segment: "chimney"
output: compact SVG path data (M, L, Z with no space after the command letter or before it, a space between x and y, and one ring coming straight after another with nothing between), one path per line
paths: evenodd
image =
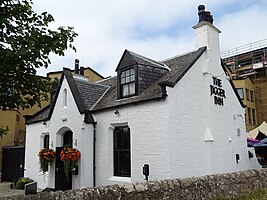
M84 67L81 66L80 69L80 75L84 75Z
M75 74L79 74L79 60L77 59L75 59L75 68L74 72Z
M195 31L195 48L196 50L202 47L206 46L208 48L207 49L206 53L212 63L220 65L220 49L219 38L219 34L221 31L213 25L213 17L209 11L205 11L205 6L203 5L199 5L198 8L198 12L199 20L197 25L193 26L193 28Z

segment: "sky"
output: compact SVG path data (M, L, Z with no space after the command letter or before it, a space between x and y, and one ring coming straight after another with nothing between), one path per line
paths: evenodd
M197 7L201 4L205 5L206 11L210 11L214 19L214 25L221 30L220 39L221 52L227 50L243 45L266 39L267 37L266 15L267 11L267 0L261 0L165 0L78 0L74 1L68 0L33 0L33 10L38 13L46 11L54 17L55 21L51 24L50 28L55 29L60 26L72 26L78 35L74 42L77 52L70 50L66 51L65 56L50 55L51 65L46 69L39 69L37 74L45 76L47 72L63 70L63 67L74 68L74 61L76 58L80 60L80 66L90 67L105 77L112 76L116 74L115 70L125 49L126 49L158 61L194 50L194 30L191 28L198 23L198 12Z

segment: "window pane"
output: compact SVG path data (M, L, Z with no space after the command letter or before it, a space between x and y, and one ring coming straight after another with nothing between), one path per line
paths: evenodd
M124 95L122 96L126 96L129 95L128 85L123 85L122 90L123 90L122 94Z
M246 99L249 100L250 100L249 94L249 90L247 88L246 91Z
M126 72L126 76L129 76L130 72L129 74L129 70L124 71Z
M131 75L130 77L130 81L135 81L135 75Z
M254 96L253 91L250 91L250 94L251 102L254 102Z
M130 77L128 76L126 76L126 83L130 82Z
M135 83L130 83L129 86L129 94L135 94Z
M121 80L121 84L124 84L125 82L125 77L122 77Z
M114 175L119 176L130 177L131 175L131 165L130 146L130 129L127 127L116 127L114 131Z
M124 70L121 74L121 77L125 77L125 72Z
M255 109L252 109L252 118L253 124L256 124L256 118L255 113Z
M248 118L249 123L251 123L251 109L249 107L247 110L248 114L247 112Z
M44 137L44 141L43 148L49 148L49 135L45 135Z
M237 88L237 92L240 98L243 100L244 96L243 95L243 89L241 88Z

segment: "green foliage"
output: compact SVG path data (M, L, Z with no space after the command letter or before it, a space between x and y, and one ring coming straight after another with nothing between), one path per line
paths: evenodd
M16 182L16 189L24 189L25 184L27 184L35 181L32 180L32 179L25 177L21 178Z
M50 23L54 21L54 17L46 12L39 14L35 13L32 9L32 0L5 0L0 2L0 109L7 110L5 109L28 108L37 105L41 105L42 100L48 100L52 85L52 84L38 76L36 76L36 68L46 67L50 64L49 55L51 52L64 57L64 51L69 48L75 50L75 48L72 44L74 39L78 34L74 32L73 27L60 27L56 30L50 30L48 27Z
M6 135L7 134L9 130L8 126L5 127L1 126L0 127L0 136L2 139L3 135Z

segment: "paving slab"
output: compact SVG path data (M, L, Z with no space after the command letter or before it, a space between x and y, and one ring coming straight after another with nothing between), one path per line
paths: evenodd
M8 182L0 182L0 199L6 199L6 197L13 196L24 196L24 190L12 189L11 190L10 184L12 183Z

